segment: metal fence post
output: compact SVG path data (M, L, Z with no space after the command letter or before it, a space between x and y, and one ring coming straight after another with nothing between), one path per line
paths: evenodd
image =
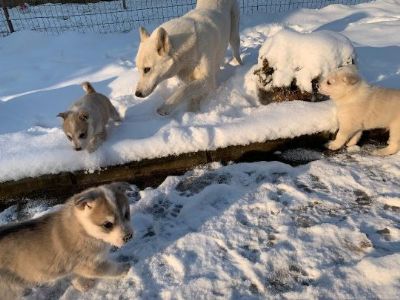
M124 9L126 10L127 9L126 0L122 0L123 8Z
M2 7L7 23L10 33L16 32L15 31L13 25L10 18L7 6L7 2L6 0L2 0Z

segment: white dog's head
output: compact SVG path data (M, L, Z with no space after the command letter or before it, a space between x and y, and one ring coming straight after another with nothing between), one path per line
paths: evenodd
M332 72L320 83L319 92L323 94L328 96L333 99L339 99L348 94L355 86L361 82L361 78L358 73L357 68L353 65L349 65L340 68Z
M171 71L175 61L171 55L171 50L172 46L168 34L164 28L160 27L154 31L150 36L142 26L140 29L140 37L141 41L136 58L136 63L140 76L139 82L138 82L135 94L138 97L146 97L151 94L160 82L175 75Z

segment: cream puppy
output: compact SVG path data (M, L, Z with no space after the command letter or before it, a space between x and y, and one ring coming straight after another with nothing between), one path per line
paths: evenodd
M63 118L63 129L67 137L73 144L76 151L79 151L85 149L89 152L94 152L106 138L106 126L111 118L115 121L120 121L121 119L119 114L106 96L96 92L95 90L89 82L83 82L82 86L86 94L80 99L72 105L69 111L63 112L58 114L58 117Z
M113 262L107 258L111 245L121 247L132 238L133 232L130 222L130 211L125 191L129 189L129 183L114 183L86 190L74 196L59 210L29 221L0 227L0 300L18 299L25 288L54 281L67 276L73 276L72 284L79 290L84 291L93 286L95 278L117 278L125 275L130 270L130 265Z
M388 142L388 146L382 149L375 150L373 154L382 156L395 154L400 148L400 90L382 88L369 85L361 79L355 66L345 66L333 72L325 79L320 84L320 92L330 97L336 103L339 126L339 130L335 139L327 144L327 148L331 150L336 150L345 145L350 146L356 145L360 138L363 131L371 129L382 128L388 129L390 133L390 137Z

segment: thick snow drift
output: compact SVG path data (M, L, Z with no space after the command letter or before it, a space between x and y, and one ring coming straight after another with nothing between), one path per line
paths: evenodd
M137 201L137 195L131 197L132 224L135 231L134 239L112 255L117 261L130 261L132 268L128 275L120 280L102 280L91 290L81 295L71 287L67 279L52 286L34 289L27 299L166 299L366 299L396 299L400 290L400 231L399 227L400 195L400 155L384 158L374 158L370 156L342 154L338 156L294 168L278 162L230 165L225 168L217 164L192 171L181 177L169 177L156 189L140 190L141 200ZM0 214L0 224L16 219L15 209L11 208ZM27 217L41 214L47 207L29 208L18 215ZM306 155L292 151L287 156Z
M354 49L350 40L343 35L332 31L325 30L309 33L303 33L288 29L283 29L275 34L267 40L261 48L259 53L258 68L263 68L264 59L267 59L269 66L275 70L270 78L263 78L263 82L270 82L266 85L260 86L267 90L272 87L289 87L294 79L301 91L312 92L312 80L326 76L327 74L338 67L354 63L356 56Z

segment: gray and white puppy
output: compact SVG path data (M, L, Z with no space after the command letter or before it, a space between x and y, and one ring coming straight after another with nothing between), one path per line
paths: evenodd
M111 246L121 247L132 238L133 232L130 222L130 211L128 201L125 193L130 187L128 183L113 183L108 185L104 185L86 190L70 198L61 209L32 220L0 227L0 299L4 300L13 299L18 299L26 288L46 283L50 283L67 276L72 276L72 285L80 291L85 291L93 286L96 278L117 278L126 275L130 268L129 263L117 263L106 258Z
M363 131L371 129L382 128L389 130L390 136L387 147L373 151L374 155L390 155L394 154L400 150L400 90L384 88L370 85L361 78L355 66L346 66L338 69L330 74L321 82L319 91L323 94L328 95L334 102L337 109L337 116L339 124L339 130L334 141L328 142L327 147L331 150L337 150L345 145L349 147L356 145L360 138Z
M63 118L63 129L67 137L73 144L75 150L78 151L85 149L89 152L94 152L106 138L106 126L111 118L112 119L117 122L121 120L120 115L107 97L102 94L96 92L95 90L89 82L83 82L82 86L86 94L72 105L69 111L60 113L56 116Z

